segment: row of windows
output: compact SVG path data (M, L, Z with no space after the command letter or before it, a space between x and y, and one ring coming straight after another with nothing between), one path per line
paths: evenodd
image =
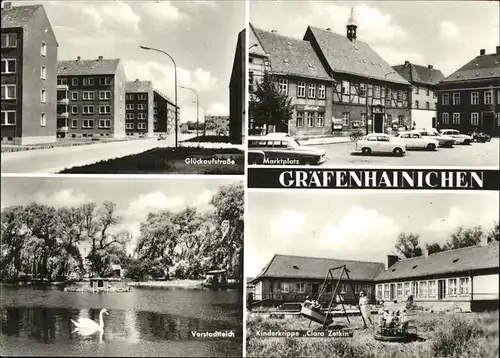
M147 128L147 124L145 123L126 123L126 129L135 129L135 125L136 127L136 129L145 129Z
M15 74L16 72L16 60L14 59L3 59L2 58L0 67L1 73L2 74ZM46 66L41 65L40 70L40 78L44 80L47 78L47 71Z
M94 128L94 125L97 124L99 129L110 129L111 127L111 120L107 119L101 119L97 121L93 119L84 119L80 120L76 119L72 119L71 122L71 128L74 129L78 128L79 121L81 124L81 128L84 129L90 129Z
M394 284L376 284L376 296L377 300L405 299L411 295L415 298L444 298L447 296L451 296L468 295L470 292L470 277L463 277L461 278L452 278L440 280L431 280L407 282L402 282ZM395 285L395 291L391 292L391 285Z
M493 92L489 91L485 91L483 97L483 104L488 105L493 104ZM470 104L473 105L477 105L481 104L480 101L480 97L479 92L470 92L471 97ZM460 105L461 97L461 93L452 93L452 105ZM450 105L450 98L448 93L442 93L442 105ZM497 104L500 104L500 90L497 93Z
M420 86L415 86L413 87L415 94L419 94L420 92ZM430 88L426 87L425 88L426 96L430 96ZM433 98L436 98L436 95L434 91L433 94Z
M126 104L126 110L133 110L137 108L137 110L146 110L146 104L137 104L137 106L134 104ZM157 109L155 109L155 114L157 113Z
M475 113L471 113L470 118L471 125L473 125L478 126L479 124L480 113L476 112ZM456 124L456 125L460 124L461 120L460 113L453 113L452 116L452 124ZM442 113L442 123L445 124L449 124L450 120L449 113ZM497 125L500 126L500 113L497 113Z
M128 120L132 120L136 119L140 120L146 120L147 118L146 113L137 113L137 118L136 118L135 113L126 113L126 119Z
M296 116L296 127L304 127L304 121L307 120L307 127L324 127L324 113L322 112L301 111L297 111Z
M0 121L2 126L15 126L16 124L16 111L12 110L2 110L1 113L1 119ZM40 126L45 127L46 125L46 114L41 112L40 117Z
M18 44L17 38L17 34L13 33L9 33L11 34L1 34L1 48L16 48ZM47 45L45 42L41 42L40 49L40 55L45 57L47 54Z
M1 85L1 99L3 100L12 99L16 99L16 85L12 84L9 84L5 85ZM41 103L46 103L47 101L47 91L43 88L40 92L40 99Z
M313 83L308 83L299 81L297 87L297 97L299 98L320 99L325 99L326 97L326 86L323 84L319 84L317 85ZM307 87L307 92L306 90Z
M91 105L83 105L82 107L81 114L89 115L93 115L95 112L95 106ZM110 114L111 112L111 105L100 105L98 106L99 112L99 114ZM80 107L76 105L72 105L71 108L71 114L76 115L80 114L79 108Z
M415 102L415 108L418 109L420 108L420 103L417 99ZM426 101L425 104L425 109L430 109L430 102Z
M281 282L279 286L281 293L288 293L292 292L301 293L306 293L306 283L302 282L293 283L289 282ZM340 291L337 293L341 294L345 294L348 292L352 292L352 289L354 289L354 293L358 294L361 290L365 290L369 296L371 295L372 287L371 285L353 284L351 289L351 285L346 283L341 283L339 287ZM325 292L332 293L334 285L328 284L325 288ZM319 286L318 284L318 289L322 290Z
M95 78L93 77L83 77L81 78L83 86L95 86ZM99 80L99 85L103 86L106 85L111 85L112 83L112 77L100 77ZM68 78L64 77L61 77L57 79L57 84L60 85L68 85ZM80 77L73 77L72 76L71 81L72 86L78 86L80 83Z
M126 94L126 100L147 100L147 94L136 94L128 93L130 94Z
M82 91L81 96L82 100L95 100L97 95L97 91ZM98 91L99 100L111 100L112 95L112 91ZM71 91L70 94L71 100L76 101L79 99L79 92L77 91ZM57 99L66 99L62 97L60 98Z

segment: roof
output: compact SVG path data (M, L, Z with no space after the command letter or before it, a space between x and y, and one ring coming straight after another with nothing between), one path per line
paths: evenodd
M375 262L369 262L337 259L284 255L276 254L273 258L258 276L253 280L257 281L263 278L285 278L308 279L324 279L330 268L338 267L345 265L349 271L349 275L352 280L363 281L373 281L377 274L384 269L384 264Z
M175 106L174 102L170 99L171 98L167 96L158 90L154 89L153 92L164 99L166 101L172 105L173 106Z
M271 69L273 73L278 74L294 75L307 78L314 78L318 79L331 80L331 79L313 48L310 42L280 35L253 27L251 27L265 52L269 55L269 59L271 63Z
M495 79L500 80L500 54L496 53L493 54L479 55L472 60L444 79L441 83L445 83L483 79Z
M264 57L268 57L266 52L263 48L261 43L259 39L255 33L255 30L251 24L250 23L251 32L250 30L249 37L249 54L252 55Z
M394 70L398 72L398 73L410 83L414 83L430 85L435 85L439 82L445 78L441 71L433 68L429 68L429 66L415 65L416 64L407 63L405 64L397 65L393 66Z
M423 256L408 259L404 259L397 262L386 271L382 271L376 278L377 281L382 281L407 278L418 277L442 274L494 268L499 268L499 243L495 242L482 246L475 246L445 251L429 255L427 258Z
M111 269L114 270L121 270L121 265L117 264L111 264Z
M78 59L72 60L58 61L57 68L57 76L74 75L114 75L120 62L120 59L101 59L85 60Z
M30 21L39 9L44 7L41 5L30 5L26 6L13 6L8 9L3 8L1 11L1 28L11 28L26 27Z
M151 81L140 81L137 79L134 81L128 81L126 84L126 93L138 93L147 92L151 91L153 87Z
M332 70L337 73L342 73L349 74L401 84L409 85L409 82L396 73L389 74L395 70L366 43L358 40L352 42L345 36L329 31L309 26L303 39L311 40L315 39L323 56Z

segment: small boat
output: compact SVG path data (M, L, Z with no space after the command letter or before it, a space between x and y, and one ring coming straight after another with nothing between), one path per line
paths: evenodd
M303 306L301 308L300 314L305 317L317 323L328 326L328 325L332 324L333 320L333 318L324 314L319 310L314 310L309 307Z

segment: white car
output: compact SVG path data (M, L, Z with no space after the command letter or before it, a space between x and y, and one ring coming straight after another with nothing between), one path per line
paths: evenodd
M468 135L462 134L458 130L452 129L441 129L439 132L443 135L451 136L451 137L455 139L456 144L463 144L468 145L472 143L472 137Z
M410 132L400 132L393 136L399 139L406 144L406 149L420 149L435 150L439 146L439 142L433 138L424 137L417 132L412 131Z
M406 151L406 145L400 140L394 137L381 133L371 133L356 142L355 150L362 153L366 155L373 153L391 153L397 156L402 156Z
M420 134L420 135L424 137L428 137L436 140L439 142L439 146L443 147L447 147L451 148L455 143L455 139L451 136L443 135L433 128L429 129L418 129L413 131L416 132Z

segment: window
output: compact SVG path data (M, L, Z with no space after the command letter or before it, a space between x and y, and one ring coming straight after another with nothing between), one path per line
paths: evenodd
M390 297L390 284L384 284L383 300L384 299L389 299Z
M83 100L94 100L95 93L92 91L84 91L83 94Z
M78 92L74 91L76 92L71 92L71 99L74 100L78 100Z
M76 119L72 119L71 126L73 128L77 128L78 126L78 120Z
M447 113L442 113L442 123L444 124L448 124L449 122L449 114Z
M460 284L459 291L460 295L465 295L469 294L469 277L464 277L466 278L460 278L460 281L459 279Z
M134 123L126 123L126 129L134 129Z
M380 86L374 86L374 98L380 98Z
M16 85L2 85L1 88L1 99L16 99Z
M342 81L342 94L348 94L346 95L350 94L350 82L348 81Z
M426 96L430 96L430 89L428 88L426 88Z
M401 126L405 125L405 120L403 115L398 115L398 122L399 126Z
M460 124L460 113L453 113L453 124Z
M41 54L42 56L46 56L47 54L47 44L45 42L41 42Z
M135 99L135 95L133 94L126 94L126 100L133 100Z
M313 112L306 112L307 114L307 119L308 127L314 127L314 123L315 113Z
M17 35L15 34L1 34L1 47L4 48L9 48L9 47L13 48L17 47Z
M479 125L479 113L471 113L471 124L476 126Z
M5 110L7 111L2 110L1 113L1 125L4 126L15 126L16 124L16 111L12 110Z
M350 118L350 113L348 112L343 112L342 115L343 121L343 125L345 126L349 126Z
M111 126L111 121L106 119L100 119L99 122L99 128L110 128Z
M58 78L57 81L57 85L67 85L67 78Z
M448 105L449 103L449 94L445 93L446 94L442 94L442 104L444 105Z
M84 114L89 115L94 114L94 106L90 105L84 105L83 108L82 114Z
M298 111L296 114L296 127L303 127L304 125L304 112Z
M1 74L8 74L15 73L16 71L16 60L14 59L2 59L1 62Z
M76 78L72 78L72 86L78 86L78 78L74 77Z
M92 119L87 119L83 120L83 123L82 128L93 128L94 126L94 120Z
M383 296L382 298L382 293L383 285L379 284L377 284L376 287L376 299L378 300L382 300Z
M419 106L419 102L417 99L415 102L415 108L417 108L418 110Z
M319 84L318 87L318 99L325 99L326 97L326 86L323 84Z
M387 114L386 117L386 121L387 125L391 125L392 123L392 114Z
M300 98L305 98L306 84L305 82L299 81L297 85L297 97Z
M392 96L392 90L388 88L386 91L386 99L390 100Z
M297 292L300 293L304 293L305 291L305 283L297 283Z
M40 126L45 127L46 125L46 115L45 113L41 113L40 120Z
M285 94L288 94L288 80L286 79L279 79L279 90Z
M138 100L147 100L147 95L145 94L138 94L137 97Z
M474 105L478 105L479 103L479 93L477 92L471 92L471 104Z
M107 100L111 99L111 91L100 91L99 94L99 99L102 100Z
M362 97L366 97L367 90L366 85L367 84L361 83L359 89L360 89L359 94Z
M154 114L157 115L158 115L158 109L156 108L154 108Z
M316 84L312 83L309 83L308 86L308 98L316 98Z
M409 297L411 294L410 282L404 282L403 285L404 297Z
M366 125L366 113L361 113L360 121L360 125L361 127L365 127Z
M287 282L282 282L281 285L281 291L284 293L288 293L289 291L289 283Z
M419 287L417 282L412 282L412 294L414 298L418 298L419 296Z
M457 279L455 278L451 278L453 279L448 279L448 295L450 296L454 296L458 294Z
M45 89L42 89L40 93L40 97L41 103L46 103L47 98L46 91Z
M158 107L158 102L154 102L153 107L156 108Z
M86 86L93 86L94 84L94 78L90 77L84 77L83 80L83 85Z
M137 109L140 110L144 110L146 109L146 105L144 104L137 104Z
M435 297L436 295L436 281L434 280L430 281L428 281L428 297Z
M99 84L102 85L111 85L111 78L107 77L100 77L99 80Z
M110 114L111 112L111 106L109 105L100 105L99 108L99 113L102 114Z
M403 296L403 287L402 283L397 283L396 288L396 294L397 298L402 298Z
M133 113L126 113L126 119L129 120L134 120L135 118L135 114Z
M135 106L134 104L126 104L126 110L134 110Z
M318 112L317 115L317 127L323 127L324 125L324 113L322 112Z
M492 103L492 93L489 91L485 92L484 93L484 104L486 104L491 105Z
M72 114L78 114L78 107L77 105L73 105L71 111Z
M459 105L460 103L460 93L453 93L453 105Z
M415 93L418 94L419 94L419 86L415 86Z
M426 109L429 110L430 108L430 102L427 101L426 104Z
M402 90L398 90L397 93L397 101L400 102L402 101Z
M419 285L420 297L424 298L427 297L428 286L427 285L427 281L422 281L418 283L420 284Z
M140 120L145 120L146 118L146 113L138 113L137 115L137 119Z

